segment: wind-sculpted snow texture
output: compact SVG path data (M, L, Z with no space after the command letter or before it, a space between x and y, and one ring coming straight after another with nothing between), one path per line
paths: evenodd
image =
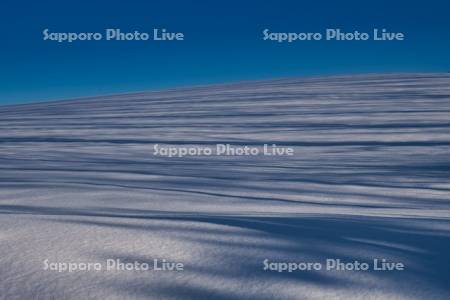
M0 107L0 299L382 299L449 299L450 295L450 74L388 74L289 79L233 84ZM266 143L294 147L295 156L211 156L172 158L152 155L154 143L175 146L213 146L217 143L258 146ZM324 262L328 257L347 262L370 262L375 258L404 263L405 271L302 271L288 272L264 271L264 259L275 262ZM107 259L119 259L125 262L150 262L155 259L184 263L184 271L90 271L58 272L44 269L45 258L52 262L103 262Z

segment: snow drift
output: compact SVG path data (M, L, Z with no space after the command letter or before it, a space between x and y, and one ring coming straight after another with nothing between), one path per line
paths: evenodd
M450 264L450 78L450 74L391 74L289 79L231 84L0 107L0 299L393 299L449 299ZM169 145L213 145L217 143L260 146L268 142L293 147L295 156L273 157L253 156L231 157L222 156L169 158L151 155L154 143ZM324 262L328 258L346 262L370 262L377 259L404 263L405 271L353 271L319 270L284 272L264 270L264 262ZM131 262L183 262L184 271L93 270L66 272L44 270L45 262L102 263L109 259Z

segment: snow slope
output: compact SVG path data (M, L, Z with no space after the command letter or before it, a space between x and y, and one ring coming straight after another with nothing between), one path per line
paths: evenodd
M289 79L232 84L0 107L0 299L358 299L450 299L450 74L391 74ZM268 143L295 147L295 155L290 157L231 157L221 156L170 158L152 155L154 143L178 146L224 143L259 146ZM263 259L280 262L324 262L329 257L348 262L370 262L375 258L404 263L405 271L314 271L280 272L263 270ZM58 272L44 269L44 259L54 262L104 262L108 258L128 262L151 262L155 259L184 263L184 271L92 271Z

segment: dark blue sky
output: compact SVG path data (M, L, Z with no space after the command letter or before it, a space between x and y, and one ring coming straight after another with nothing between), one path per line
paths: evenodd
M408 1L237 1L222 1L87 1L83 4L79 1L33 1L29 3L16 1L2 1L0 27L1 40L0 57L0 104L56 99L191 85L292 76L373 72L411 72L415 71L446 72L450 70L450 0ZM262 40L262 30L268 28L273 31L314 32L337 27L347 31L370 31L375 27L406 33L406 40L401 42L378 42L370 41L352 42L316 41L279 44ZM42 41L42 30L47 28L55 32L103 32L105 28L119 28L125 31L150 31L155 27L185 32L185 41L164 43L149 41L110 42L104 41L61 43Z

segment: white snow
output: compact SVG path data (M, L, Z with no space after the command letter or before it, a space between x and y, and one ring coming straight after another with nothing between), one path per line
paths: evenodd
M0 106L0 299L355 299L450 299L450 289L450 86L450 74L389 74L302 78L232 84L21 105ZM290 157L230 157L222 156L170 158L154 156L151 149L156 144L214 146L217 142L259 146L266 143L295 147L295 155ZM263 259L278 262L324 262L327 258L368 262L376 258L405 263L406 271L303 271L278 273L263 270ZM131 262L151 262L155 259L184 263L184 271L92 271L60 272L43 270L45 258L52 262L105 262L108 258Z

